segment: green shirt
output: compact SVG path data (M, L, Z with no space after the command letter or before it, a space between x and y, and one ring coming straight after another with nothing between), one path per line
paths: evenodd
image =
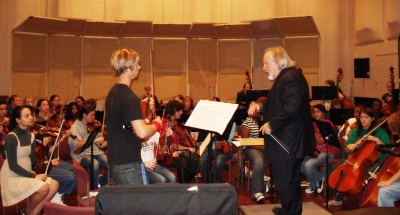
M354 144L357 140L361 139L368 132L364 129L363 128L360 136L357 136L357 134L358 128L356 128L351 131L351 132L346 143L346 145ZM385 130L381 128L377 128L375 131L373 136L374 136L380 140L385 144L389 144L390 142L390 138L388 134ZM380 160L386 156L382 152L378 158L378 160Z

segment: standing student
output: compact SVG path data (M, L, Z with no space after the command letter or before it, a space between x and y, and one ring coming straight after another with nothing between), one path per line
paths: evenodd
M130 88L132 81L138 78L141 70L140 61L140 57L137 52L130 49L119 49L112 53L110 62L117 80L116 84L111 88L107 96L105 105L108 140L108 160L112 177L115 184L143 184L142 172L141 145L141 141L150 137L157 131L161 130L161 119L158 117L149 124L145 123L141 110L140 99ZM125 125L131 129L124 129Z
M273 208L273 213L278 214L302 214L302 197L300 183L300 168L305 156L311 153L315 148L315 139L310 107L309 88L306 80L303 74L295 68L295 62L291 60L285 50L281 47L273 47L266 50L263 57L263 69L267 75L269 80L274 80L274 83L269 93L268 98L265 104L252 102L247 113L251 116L262 109L265 124L261 126L260 130L264 135L265 148L264 152L267 160L270 161L273 179L277 187L282 206L282 208ZM275 137L279 139L290 148L289 154L272 138L271 134Z

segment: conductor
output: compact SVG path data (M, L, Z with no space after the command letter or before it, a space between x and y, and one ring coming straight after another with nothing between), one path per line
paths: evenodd
M264 104L252 102L247 113L251 116L262 109L265 124L261 126L260 131L264 134L265 154L265 158L270 161L273 179L277 188L280 197L282 208L273 208L273 214L288 214L293 215L302 213L302 199L300 183L300 170L301 164L305 156L311 153L315 148L315 139L309 100L309 88L306 80L302 73L295 66L295 62L291 60L285 50L281 47L273 47L266 50L263 57L263 69L270 80L276 80L269 93L267 101ZM282 145L277 143L279 139L290 148L289 152L283 149Z

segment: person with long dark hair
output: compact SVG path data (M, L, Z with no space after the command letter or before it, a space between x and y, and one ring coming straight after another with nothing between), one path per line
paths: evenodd
M26 106L20 106L15 108L10 119L10 125L9 127L11 131L5 138L5 149L7 157L1 169L0 175L1 187L2 187L1 192L3 207L13 205L29 197L30 211L25 211L29 214L38 214L43 207L42 205L43 201L49 201L53 198L57 191L59 186L58 182L52 179L45 174L37 174L32 171L32 164L36 163L35 150L34 135L28 129L34 124L34 119L30 107Z

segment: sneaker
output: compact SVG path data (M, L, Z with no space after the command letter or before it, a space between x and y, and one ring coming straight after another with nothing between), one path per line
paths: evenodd
M314 193L315 190L308 187L305 191L305 193L309 194Z
M62 194L60 194L57 192L50 202L66 206L66 204L64 204L62 198Z
M254 193L254 198L258 204L262 204L264 202L265 198L265 196L261 193L256 193L255 195Z
M343 204L343 202L341 201L331 200L328 202L328 206L339 206Z
M323 191L324 185L324 178L319 182L317 184L317 193L321 193Z

